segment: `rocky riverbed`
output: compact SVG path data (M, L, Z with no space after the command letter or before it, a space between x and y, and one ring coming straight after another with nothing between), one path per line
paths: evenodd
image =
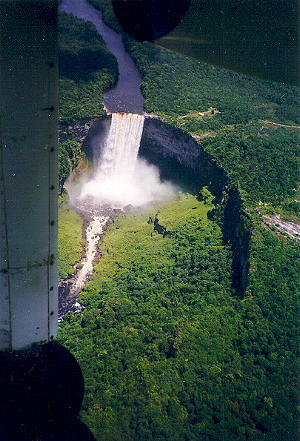
M287 236L300 242L300 224L299 224L295 222L291 222L285 221L281 219L280 215L269 216L265 215L263 217L266 224L270 225L268 226L273 226L277 231L283 234L286 234Z
M86 284L90 279L93 273L93 267L99 260L101 256L101 251L99 245L109 224L113 222L120 210L113 209L107 206L101 207L92 204L86 201L76 208L84 220L84 225L85 245L82 259L78 263L74 265L75 272L73 276L60 281L58 287L58 314L59 320L63 319L67 312L79 312L84 308L77 300L78 296Z

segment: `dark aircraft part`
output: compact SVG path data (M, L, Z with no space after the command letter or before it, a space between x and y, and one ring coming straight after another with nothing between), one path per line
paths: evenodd
M2 398L0 405L0 427L8 420L25 423L62 418L67 418L78 415L83 398L84 384L80 368L74 357L62 346L54 342L43 345L32 346L29 350L0 352L0 394Z
M67 349L55 342L42 345L34 345L29 349L18 351L0 351L0 441L96 441L87 427L79 421L78 416L84 395L84 382L80 367L73 355Z
M170 32L173 28L179 24L187 10L190 4L190 0L112 0L113 7L117 18L126 33L140 41L152 41L157 39Z

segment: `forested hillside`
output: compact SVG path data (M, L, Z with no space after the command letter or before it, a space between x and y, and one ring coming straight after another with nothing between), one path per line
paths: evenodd
M240 72L247 72L251 75L296 85L299 84L299 72L297 68L298 48L299 42L297 37L298 29L298 2L294 0L287 1L283 0L226 0L191 0L190 8L180 24L169 34L159 40L158 44L180 53L217 65Z
M212 214L221 211L219 206L213 207L213 196L205 188L200 195L181 194L180 198L161 207L154 206L141 213L136 211L120 216L111 226L100 246L102 257L79 299L85 310L78 314L69 314L60 325L59 341L73 353L79 362L85 379L86 391L81 416L99 441L291 441L296 440L297 362L297 292L299 285L297 266L299 251L296 242L262 225L262 213L281 209L285 215L296 215L296 156L297 128L273 126L270 122L292 126L297 125L296 88L255 79L218 68L149 44L136 43L127 38L126 43L142 74L145 110L191 134L226 172L241 194L251 227L248 287L242 298L237 297L232 287L232 251L224 241L219 218ZM101 92L115 80L113 62L104 57L107 66L93 65L93 70L101 69L97 74L84 77L79 67L74 92L67 90L72 84L68 78L62 80L66 87L65 102L61 107L62 121L67 121L80 86L90 91L91 105L67 124L72 124L79 118L91 118L101 114L95 103L101 103L101 95L94 88L88 89L89 81L98 81ZM60 245L62 253L61 275L67 274L80 255L75 245L80 241L78 220L62 205ZM81 154L79 138L68 139L67 134L60 154L68 160L61 163L62 183ZM92 4L104 9L106 20L117 27L108 0L91 0ZM76 34L80 41L79 46L87 44L86 32L93 32L91 26L81 23L82 31ZM70 17L62 28L70 35L76 20ZM157 222L166 229L160 235L155 229ZM75 236L66 233L74 223Z
M298 103L299 92L297 88L282 84L269 82L239 74L179 55L168 50L162 49L150 44L131 43L127 44L143 76L143 93L145 97L145 108L148 113L157 115L164 120L194 135L205 150L210 153L240 187L248 203L261 201L278 205L287 205L297 198L295 191L298 182L297 163L298 144L300 131L296 126L299 118ZM268 121L292 127L284 127L268 124Z
M104 91L112 87L117 78L117 67L115 59L109 52L92 24L76 18L62 12L60 12L59 21L59 60L60 82L60 122L69 124L76 122L81 119L86 119L100 116L105 114L101 98Z

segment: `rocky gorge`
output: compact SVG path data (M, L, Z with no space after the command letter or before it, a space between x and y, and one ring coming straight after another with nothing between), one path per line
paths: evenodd
M223 169L217 165L213 158L201 148L201 144L197 143L193 137L179 129L156 118L146 117L140 146L139 155L159 168L161 180L169 180L183 188L198 195L201 188L206 185L215 198L215 203L219 204L219 209L214 210L210 213L211 217L222 225L224 243L229 243L232 249L233 261L233 276L232 285L238 295L243 295L247 285L249 265L249 249L251 222L244 208L242 199L237 188L233 185ZM103 144L101 141L109 129L111 116L106 116L92 122L86 137L83 142L83 149L90 162L95 158L97 146Z

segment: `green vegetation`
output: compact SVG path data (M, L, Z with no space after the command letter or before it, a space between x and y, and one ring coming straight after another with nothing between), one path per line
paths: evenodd
M247 296L241 300L231 295L230 267L231 261L229 248L223 246L220 228L206 218L206 212L213 206L204 204L191 196L183 195L180 200L141 213L137 212L122 216L112 225L101 246L103 254L94 276L80 297L80 302L87 307L80 315L69 315L61 325L60 340L76 357L82 368L86 384L86 390L81 419L93 430L97 440L168 441L196 440L253 441L292 441L295 436L293 429L295 377L296 314L294 303L297 275L295 259L297 249L292 242L286 239L283 253L280 239L263 230L259 230L252 245L251 278ZM165 236L155 233L153 222L156 216L169 233Z
M195 369L202 369L197 363L202 359L204 373L219 372L218 354L214 354L213 361L207 361L205 350L188 353L194 346L200 332L204 346L214 347L202 329L204 322L212 329L217 325L211 321L211 305L219 305L217 324L221 319L221 309L227 317L227 311L220 296L229 297L230 289L230 253L222 244L220 231L216 225L205 218L208 208L192 197L183 196L181 200L159 208L159 221L173 234L164 237L154 232L150 217L155 218L158 208L154 207L146 213L123 216L114 224L101 245L103 255L92 281L86 287L79 300L88 308L81 316L70 316L62 325L60 336L63 342L76 356L82 367L86 383L86 392L82 415L84 420L95 432L97 439L139 439L143 440L178 439L182 433L181 425L189 426L186 406L180 402L179 395L184 393L185 381L193 388ZM223 351L218 344L218 351Z
M104 22L113 29L120 33L122 29L118 21L115 16L113 9L111 0L88 0L90 4L94 6L97 9L101 11L103 18Z
M58 213L58 255L59 279L66 278L73 273L73 265L80 260L82 252L83 243L82 234L82 220L78 214L71 209L65 196L64 198L60 198Z
M208 189L208 188L209 187L205 186L200 190L199 194L198 199L204 203L205 204L211 205L214 199L214 197Z
M245 317L245 326L248 330L251 342L251 350L247 352L246 345L244 347L242 332L238 343L241 347L244 363L249 372L255 372L255 381L250 379L249 392L257 391L257 384L264 384L266 396L272 397L272 407L267 410L260 423L269 434L269 439L278 441L286 439L297 439L296 428L297 413L296 408L298 397L298 374L298 329L299 319L298 315L299 281L298 273L299 265L299 246L293 240L280 238L256 224L255 232L252 237L250 255L250 278L248 290L249 301L254 302L257 315ZM258 322L258 329L254 329Z
M114 84L117 78L117 66L115 58L108 52L104 43L92 24L68 15L64 13L60 13L59 22L59 36L60 78L60 122L67 124L75 122L81 119L87 119L100 116L105 114L101 99L103 92Z
M79 141L74 139L72 140L66 140L59 143L59 151L58 155L59 165L59 185L60 193L64 192L63 191L63 185L73 169L77 166L79 162L83 157L83 153L81 149L81 145Z
M283 128L273 129L262 132L257 124L249 124L239 128L238 130L229 130L221 133L212 138L206 138L201 143L203 148L217 159L217 163L226 171L232 180L242 188L247 196L247 203L260 201L278 204L284 202L290 198L295 198L295 188L298 182L297 158L299 137L296 131L289 131Z
M165 49L160 48L148 43L140 44L133 41L129 47L137 65L143 76L143 91L145 98L145 108L147 112L170 116L185 115L192 111L199 112L205 112L210 106L216 108L221 112L210 120L223 125L245 123L254 119L270 118L274 121L295 123L299 117L297 109L297 100L298 90L294 87L262 80L228 71L224 69L185 57Z
M199 143L228 174L239 187L247 201L252 204L260 200L284 207L290 205L295 197L294 189L297 185L297 170L296 165L299 128L289 128L272 127L263 120L268 120L295 126L299 116L297 103L298 89L294 87L265 81L238 74L188 58L150 44L139 44L131 41L128 46L143 76L143 91L145 98L145 108L147 112L156 114L165 121L195 135L209 134L214 136L199 139ZM221 111L209 117L196 118L197 112L205 112L211 106Z

